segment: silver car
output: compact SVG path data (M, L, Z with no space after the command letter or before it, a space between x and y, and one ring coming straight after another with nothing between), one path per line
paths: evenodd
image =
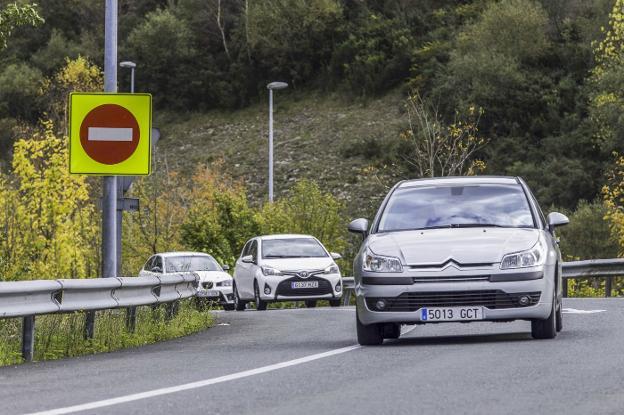
M401 324L418 324L450 322L530 320L533 338L554 338L562 328L562 299L561 256L554 233L555 227L569 223L568 217L556 212L544 216L534 196L522 179L515 177L498 177L474 176L424 179L399 182L387 195L371 225L366 219L357 219L350 223L349 231L362 234L364 240L354 262L358 342L363 345L381 344L385 338L399 338Z

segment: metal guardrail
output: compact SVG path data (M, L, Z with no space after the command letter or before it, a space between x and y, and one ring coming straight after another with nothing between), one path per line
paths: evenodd
M23 317L22 356L27 361L32 360L34 351L35 315L81 311L87 311L85 333L86 337L93 337L93 327L94 311L107 309L128 308L127 326L133 331L136 316L135 311L136 306L164 304L195 296L199 280L196 274L178 274L164 277L130 277L83 279L38 280L30 281L0 282L0 318Z
M610 297L612 290L614 277L624 276L624 258L618 258L614 259L600 259L577 261L564 262L562 265L562 278L564 279L563 292L564 297L568 297L568 280L572 279L589 278L605 278L605 297ZM355 285L353 277L343 277L343 285L344 289L343 304L348 306L354 291Z

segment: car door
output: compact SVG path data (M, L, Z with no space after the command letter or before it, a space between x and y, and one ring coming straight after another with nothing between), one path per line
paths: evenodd
M240 296L245 299L253 298L254 294L253 289L253 275L254 269L253 270L254 263L246 263L242 261L242 258L249 255L253 256L254 246L257 246L257 241L253 239L246 244L246 246L237 262L236 271L236 282L238 291ZM257 248L254 249L257 253Z

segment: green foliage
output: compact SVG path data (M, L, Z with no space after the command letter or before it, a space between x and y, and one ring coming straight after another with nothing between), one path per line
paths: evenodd
M205 167L198 169L193 179L193 187L191 191L191 198L193 202L181 227L181 237L184 244L195 250L209 253L222 264L233 264L238 256L246 240L258 234L258 228L253 210L249 206L244 188L239 183L234 183L223 175L218 173L218 166L215 170Z
M346 29L349 33L345 40L337 45L332 60L332 65L337 77L343 80L351 91L361 95L382 92L404 79L409 73L412 52L414 42L409 29L399 24L399 20L386 18L382 15L371 14Z
M35 122L39 113L38 100L43 76L39 70L25 63L21 62L6 66L0 73L0 114L5 117L17 118L31 122Z
M607 209L603 203L599 201L590 203L582 200L579 203L576 210L569 215L570 223L563 227L557 229L557 233L561 240L560 244L562 255L564 260L578 260L608 258L614 258L618 256L618 247L617 243L612 236L609 224L605 219L607 213Z
M0 176L0 275L0 280L50 279L59 278L83 278L97 276L98 272L96 250L97 223L93 221L95 208L89 194L89 187L84 176L70 175L68 169L68 152L65 138L55 137L53 125L48 122L43 125L43 131L34 133L32 138L19 140L15 145L11 176Z
M43 19L39 15L36 8L36 4L19 5L16 3L9 4L0 11L0 48L6 48L7 44L8 38L17 27L27 25L35 26L43 23Z
M84 331L85 313L76 313L36 316L35 354L34 361L49 360L112 351L125 348L141 346L156 342L185 336L208 328L213 325L214 319L212 314L196 310L187 299L179 303L179 312L168 321L163 305L154 310L149 307L138 307L137 312L136 332L132 333L127 331L125 324L125 310L112 310L100 311L96 313L95 335L93 339L84 339ZM21 343L21 325L18 319L1 319L0 324L0 366L17 364L22 362L20 351Z
M192 102L198 99L197 88L199 80L195 75L195 56L197 52L193 48L191 32L186 22L177 17L168 9L160 9L147 15L144 22L135 28L129 35L125 50L128 59L138 62L142 70L138 83L140 90L148 92L159 92L154 96L156 105L165 105L173 108L180 109L190 106Z

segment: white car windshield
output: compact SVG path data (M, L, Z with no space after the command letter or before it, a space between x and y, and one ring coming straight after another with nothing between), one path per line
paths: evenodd
M311 238L290 238L286 239L268 239L262 241L262 258L296 258L319 257L327 257L328 255L319 242Z
M166 258L166 269L167 273L178 272L207 271L222 271L222 269L218 263L211 256L176 256Z
M484 226L517 228L521 227L534 228L533 216L526 195L520 185L503 185L485 184L479 185L435 186L398 188L392 195L382 215L378 228L379 232L441 228L480 227Z

